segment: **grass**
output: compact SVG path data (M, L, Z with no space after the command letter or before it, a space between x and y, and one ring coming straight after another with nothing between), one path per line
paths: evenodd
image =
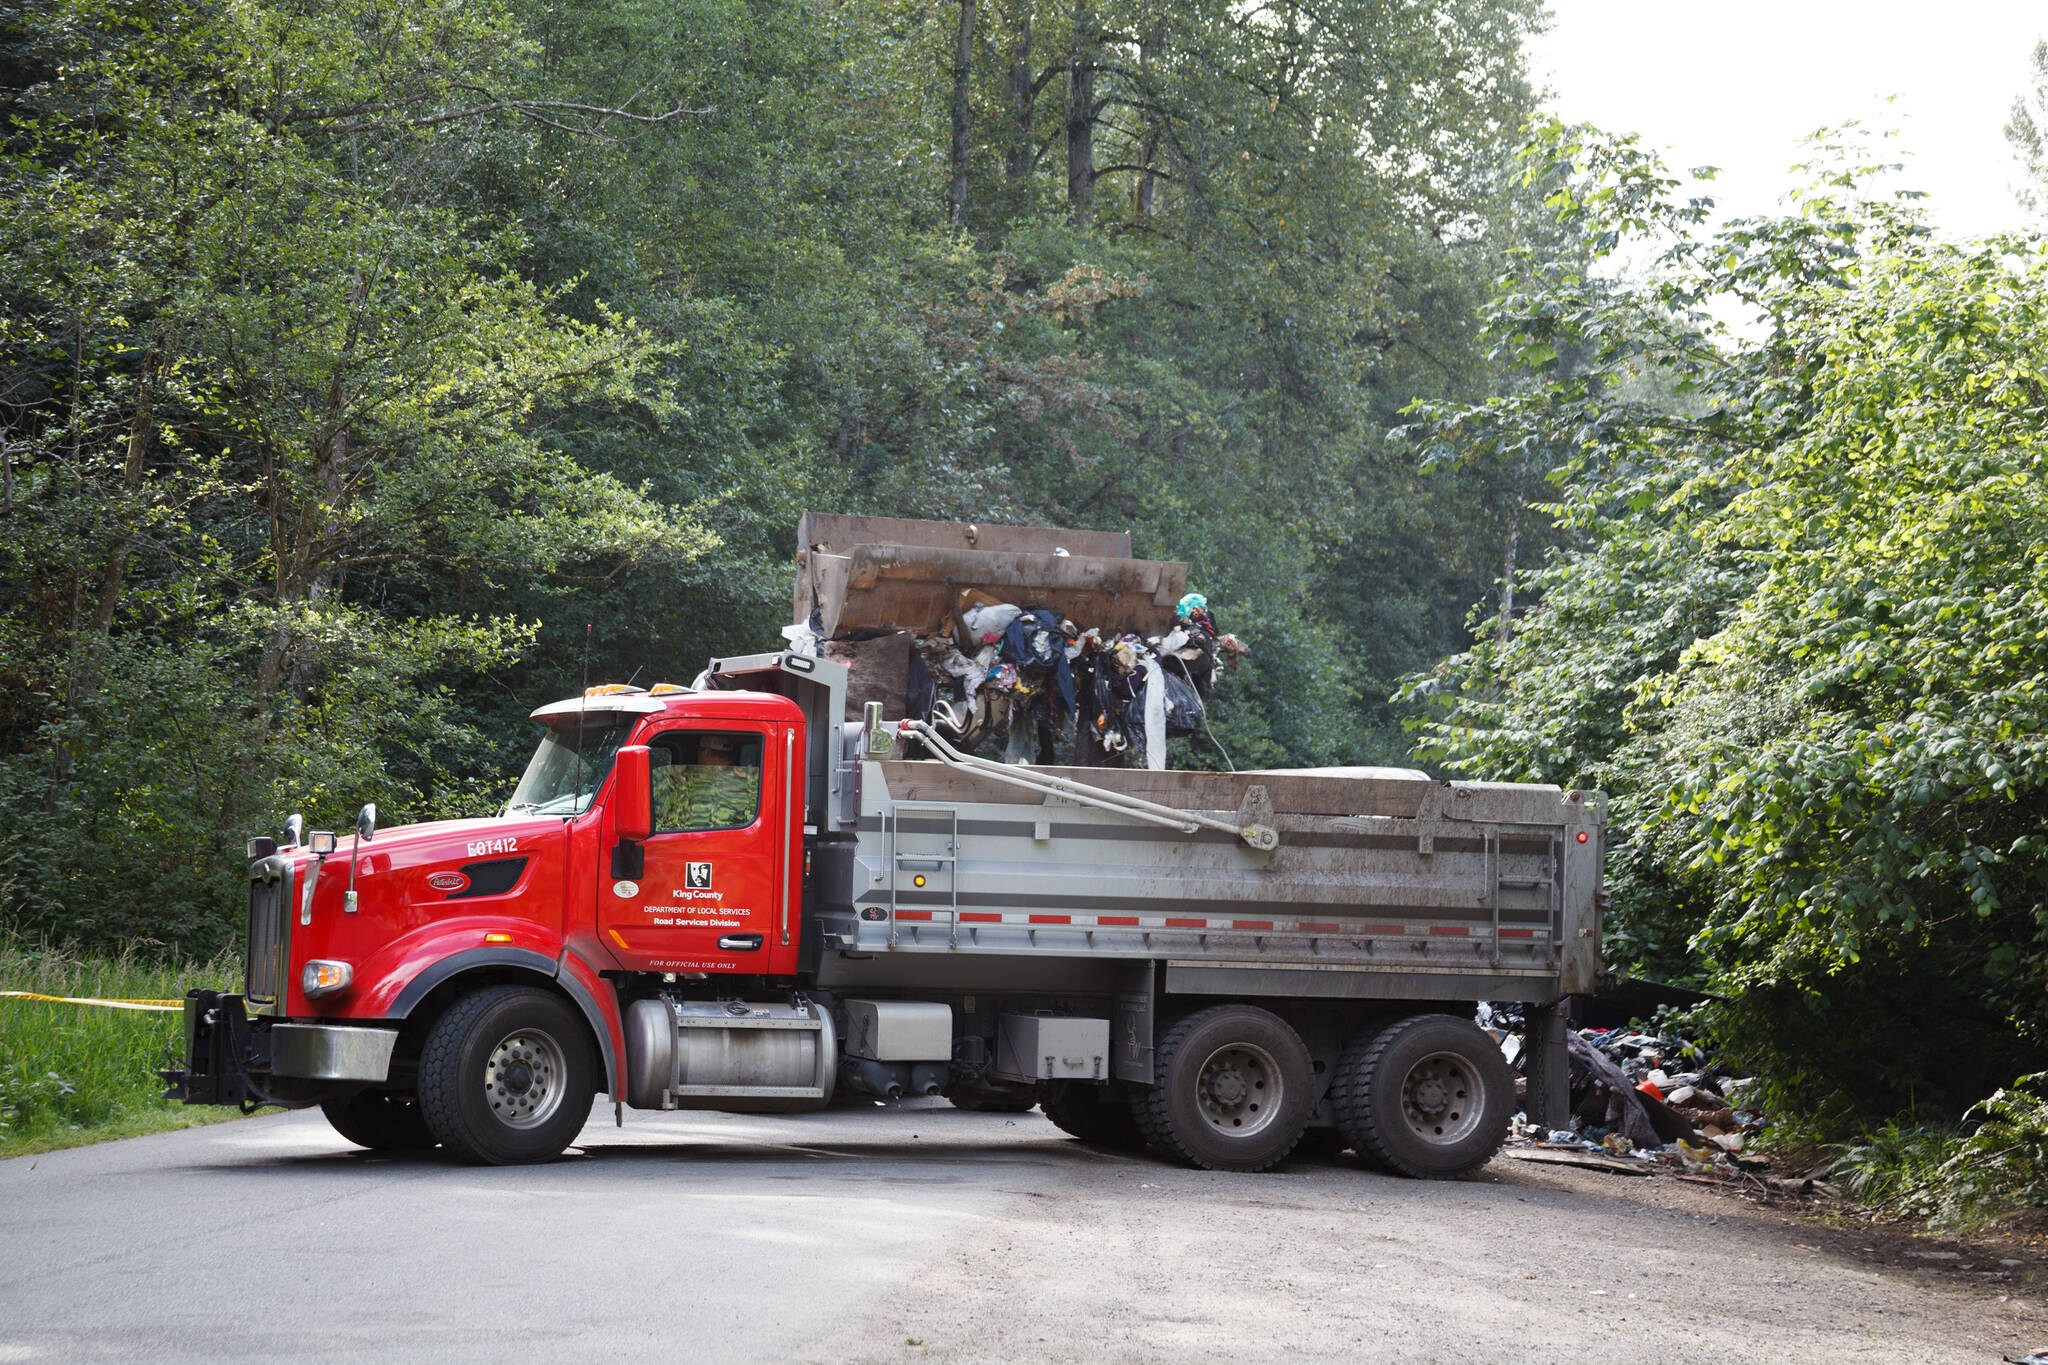
M115 1138L186 1127L238 1116L235 1109L162 1101L163 1083L155 1073L181 1041L181 1015L0 998L0 1159ZM190 987L235 988L242 977L239 959L227 954L208 962L164 963L127 953L115 958L82 957L45 945L31 946L0 936L0 988L58 996L127 999L174 999Z
M1964 1136L1954 1125L1916 1125L1893 1119L1860 1135L1855 1141L1833 1147L1832 1176L1848 1196L1897 1218L1936 1220L1942 1212L1941 1174Z
M1896 1120L1866 1132L1855 1141L1835 1148L1834 1177L1848 1194L1892 1218L1922 1221L1932 1230L1968 1233L2007 1215L2048 1208L2048 1072L2023 1076L1973 1107L1959 1124L1903 1124Z

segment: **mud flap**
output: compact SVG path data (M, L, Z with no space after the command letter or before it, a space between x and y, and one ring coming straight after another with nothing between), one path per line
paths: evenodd
M1150 961L1136 961L1117 964L1111 1033L1111 1074L1115 1079L1154 1084L1154 1042L1156 983L1154 964Z
M1525 1112L1532 1121L1550 1128L1564 1128L1570 1120L1569 1065L1566 1038L1566 1001L1562 1000L1548 1006L1529 1006L1526 1015L1526 1055L1525 1070L1527 1089Z

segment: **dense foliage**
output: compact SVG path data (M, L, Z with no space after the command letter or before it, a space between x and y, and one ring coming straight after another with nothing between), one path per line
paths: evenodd
M1183 559L1255 658L1233 679L1215 729L1240 763L1400 759L1393 681L1456 646L1462 611L1546 532L1524 506L1537 463L1509 459L1428 474L1388 430L1416 396L1473 401L1496 386L1475 314L1508 251L1556 236L1507 163L1531 101L1520 63L1534 0L1159 5L1152 0L974 0L938 7L874 0L422 4L420 0L11 0L0 8L0 799L0 913L29 930L100 945L146 940L205 954L232 940L240 844L296 807L326 825L375 798L387 822L488 809L528 736L524 711L575 686L588 637L597 677L688 679L709 654L763 645L786 614L795 522L803 507L1132 529L1144 555Z
M1865 155L1848 144L1819 148L1817 183L1791 215L1699 232L1699 206L1668 203L1672 182L1635 148L1554 130L1541 169L1566 183L1554 203L1611 244L1660 233L1667 247L1654 283L1630 286L1534 262L1494 306L1493 335L1540 383L1477 409L1434 408L1428 427L1439 458L1486 458L1534 445L1558 463L1553 514L1575 539L1526 578L1541 605L1408 687L1433 707L1424 749L1452 768L1506 778L1546 777L1608 788L1616 800L1612 957L1669 972L1697 971L1725 1000L1715 1013L1724 1039L1761 1066L1776 1101L1838 1125L1909 1111L1953 1117L2021 1072L2039 1071L2048 1039L2048 839L2048 503L2047 246L2031 237L1958 244L1933 237L1914 203L1875 194ZM1715 323L1710 302L1751 322L1733 334Z

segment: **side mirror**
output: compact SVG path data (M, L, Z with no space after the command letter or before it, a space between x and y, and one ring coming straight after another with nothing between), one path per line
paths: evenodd
M373 839L377 823L377 808L375 803L367 803L360 809L355 823L358 840L367 841Z
M647 840L652 831L650 751L645 745L629 745L618 749L614 762L613 808L616 833L620 839L636 842Z
M285 823L284 835L281 846L293 848L303 846L305 842L305 817L299 813L292 813Z

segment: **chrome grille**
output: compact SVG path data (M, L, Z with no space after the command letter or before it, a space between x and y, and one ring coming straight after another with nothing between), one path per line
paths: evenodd
M290 875L280 869L267 869L250 883L246 951L245 995L252 1004L273 1004L279 1001L288 967L288 926Z

